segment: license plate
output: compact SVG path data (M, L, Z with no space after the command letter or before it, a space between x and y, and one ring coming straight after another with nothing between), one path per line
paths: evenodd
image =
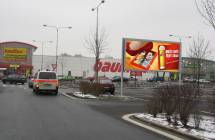
M50 84L45 84L42 86L46 87L50 87L52 85Z

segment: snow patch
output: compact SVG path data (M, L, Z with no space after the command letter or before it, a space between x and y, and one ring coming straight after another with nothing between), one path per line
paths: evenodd
M155 118L150 114L142 113L137 115L136 116L136 117L147 121L167 127L172 128L178 131L182 132L187 133L194 136L201 137L204 139L208 140L215 139L215 127L214 118L209 116L201 116L202 118L199 129L194 129L194 121L191 115L190 120L189 122L188 125L189 126L193 127L188 129L183 127L181 123L178 121L179 126L173 126L171 123L170 126L166 120L165 115L166 114L158 114L156 118Z
M81 92L76 92L72 94L75 96L81 98L94 99L98 98L97 97L93 95L89 94L84 94Z

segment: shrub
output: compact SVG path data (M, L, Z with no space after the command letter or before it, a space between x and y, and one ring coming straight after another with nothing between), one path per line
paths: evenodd
M214 119L214 124L215 122L215 93L212 95L214 96L209 99L208 100L209 104L210 112L212 112Z
M195 109L193 113L194 124L196 129L198 129L200 125L202 118L200 114L200 113L199 109Z
M187 127L187 124L189 120L192 110L193 109L194 109L196 104L195 100L199 97L199 93L197 93L195 88L193 86L189 85L181 85L180 88L180 95L179 102L180 100L178 108L180 120L184 127Z
M89 93L93 95L98 96L103 93L104 93L104 89L102 85L98 83L93 83L85 81L81 81L83 82L80 82L79 90L84 94Z
M172 122L171 117L176 110L177 104L176 96L178 93L178 86L176 85L164 85L166 86L162 86L158 88L157 93L159 96L160 101L161 103L162 109L166 114L166 118L169 123L171 123Z
M104 89L102 85L98 83L92 83L91 86L91 92L90 92L92 95L99 96L99 95L104 93L105 90Z
M159 103L160 101L158 97L159 96L154 95L146 104L146 109L149 114L153 115L154 118L156 118L158 113L159 113L160 107Z
M80 85L79 88L79 89L83 94L90 93L91 89L91 87L90 83L85 81L81 81L79 85Z

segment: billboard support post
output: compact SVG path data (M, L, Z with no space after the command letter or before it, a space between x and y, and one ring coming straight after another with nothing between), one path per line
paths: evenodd
M179 61L179 85L181 85L182 81L182 45L181 38L179 38L180 42L180 54L179 58L180 56Z
M125 42L123 38L122 45L122 52L121 65L121 81L120 92L120 96L123 96L123 79L124 65L124 44Z

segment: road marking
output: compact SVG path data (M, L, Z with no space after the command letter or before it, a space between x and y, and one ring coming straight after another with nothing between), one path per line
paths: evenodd
M62 95L69 98L73 100L76 100L77 98L71 96L66 94L67 93L61 93Z
M123 116L122 115L122 119L129 122L144 128L151 131L159 134L171 139L178 140L184 140L182 138L172 135L166 132L162 131L158 129L155 129L155 128L148 125L145 125L139 122L135 121L129 118L134 115L138 115L138 113L134 113L136 114L127 114Z

